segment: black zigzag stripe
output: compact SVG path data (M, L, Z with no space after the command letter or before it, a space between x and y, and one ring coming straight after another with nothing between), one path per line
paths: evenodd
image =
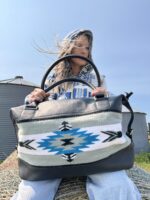
M62 157L69 162L72 162L76 156L76 155L77 154L73 153L68 154L70 153L66 154L62 154Z
M31 150L37 150L34 148L30 145L28 145L34 141L35 140L27 140L25 141L22 142L22 141L19 142L19 146L24 147Z
M102 143L107 142L109 142L117 138L123 137L122 136L122 132L120 131L117 132L113 131L102 131L102 133L109 135L109 137L103 141L102 142Z

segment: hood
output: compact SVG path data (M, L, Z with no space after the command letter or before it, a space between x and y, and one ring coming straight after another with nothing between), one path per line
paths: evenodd
M88 36L90 44L90 47L89 58L92 62L93 61L92 58L92 53L91 55L92 49L93 39L93 35L92 31L91 31L87 29L78 29L76 30L75 30L69 33L65 36L63 40L70 40L70 42L79 36L79 35L84 34ZM92 66L89 64L87 64L86 67L87 70L90 71L92 70Z

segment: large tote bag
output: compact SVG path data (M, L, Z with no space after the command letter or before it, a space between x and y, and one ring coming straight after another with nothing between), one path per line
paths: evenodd
M19 173L21 178L27 180L44 180L53 178L75 176L81 176L103 172L107 172L131 168L133 164L134 158L133 144L131 132L132 131L131 127L133 120L133 112L128 100L130 94L125 95L119 94L121 95L108 97L95 97L75 99L71 99L51 100L40 103L19 106L11 109L10 113L15 127L18 139L18 151ZM44 75L41 86L44 90L44 84L49 72L60 62L65 59L76 58L80 58L90 63L93 67L96 73L99 87L101 83L100 77L96 67L89 59L76 55L68 55L56 61ZM125 132L122 132L122 107L123 105L127 107L131 114L127 128ZM55 83L45 90L46 92L66 81L81 82L94 89L94 86L80 79L70 78Z

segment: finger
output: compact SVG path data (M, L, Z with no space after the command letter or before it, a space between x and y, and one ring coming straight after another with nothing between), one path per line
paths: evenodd
M50 93L46 93L46 97L49 97L50 95Z
M44 90L40 89L35 89L32 93L33 95L40 96L44 98L48 96L47 95Z
M105 88L99 87L95 88L92 92L92 96L101 95L99 94L104 94L104 96L106 92Z
M36 97L38 96L34 97L33 96L32 101L42 102L43 100L43 96L42 98L40 97Z

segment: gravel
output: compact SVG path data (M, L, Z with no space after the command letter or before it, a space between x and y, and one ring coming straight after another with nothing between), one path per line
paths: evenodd
M0 165L0 200L9 200L12 195L17 191L18 185L20 183L20 179L18 175L18 169L16 155L16 151L15 151L1 164ZM56 196L55 200L88 200L85 188L85 177L75 177L71 178L63 179ZM132 179L138 188L141 193L142 197L142 200L150 200L150 173L147 172L140 168L136 166L135 165L132 169L128 170L127 171L128 176ZM71 184L71 188L70 190L70 186Z

